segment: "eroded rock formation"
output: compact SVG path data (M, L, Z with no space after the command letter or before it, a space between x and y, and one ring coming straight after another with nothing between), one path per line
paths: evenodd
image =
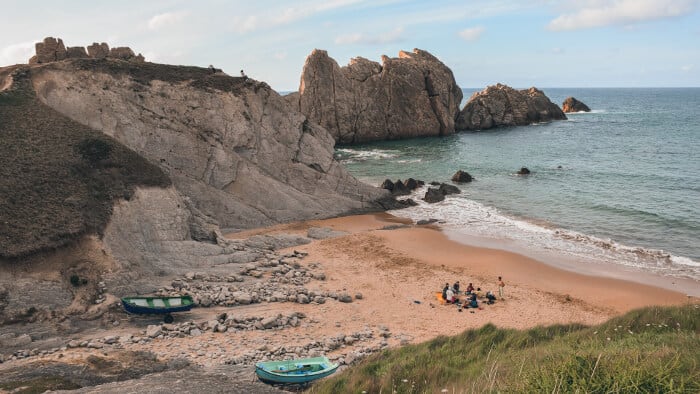
M568 97L563 101L562 108L564 113L583 112L590 112L591 110L587 105L573 97Z
M92 58L96 59L111 58L134 61L144 61L144 57L140 54L136 55L130 47L119 47L110 49L107 43L94 43L87 47L87 52L84 47L69 47L66 49L61 38L47 37L42 42L35 43L36 55L29 59L29 64L41 64L59 61L69 58Z
M449 135L455 132L454 120L459 111L462 93L455 81L452 71L438 59L426 51L414 49L412 53L401 51L398 58L382 57L382 64L360 57L352 59L348 66L342 67L323 50L315 50L307 57L302 74L298 93L287 96L287 100L297 106L308 119L326 128L338 143L354 143L367 141L429 136Z
M481 130L505 126L515 126L566 119L566 116L558 106L550 101L542 91L533 87L523 90L517 90L505 85L499 84L487 87L484 91L474 93L460 113L455 126L457 130Z

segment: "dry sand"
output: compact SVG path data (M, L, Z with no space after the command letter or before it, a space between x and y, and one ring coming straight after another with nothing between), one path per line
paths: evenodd
M328 278L318 286L326 290L347 290L350 294L361 293L363 298L350 304L330 303L320 308L309 308L308 314L326 325L317 329L329 332L337 331L339 326L345 329L382 325L415 341L424 341L439 335L450 335L489 323L500 327L523 328L559 323L595 324L632 309L650 305L668 305L689 302L684 294L621 280L587 276L555 268L521 255L504 251L468 246L450 240L435 226L412 226L388 230L381 229L404 221L387 214L362 215L285 225L234 235L239 238L267 232L295 233L304 234L309 227L327 227L350 233L345 236L317 241L293 248L309 253L306 262L321 262ZM503 276L505 283L505 299L477 310L458 311L456 306L441 305L434 295L448 282L460 281L463 290L470 281L484 291L490 290L497 294L497 276Z

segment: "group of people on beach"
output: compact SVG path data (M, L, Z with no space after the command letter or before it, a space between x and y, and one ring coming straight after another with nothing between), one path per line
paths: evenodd
M451 287L447 281L442 291L442 298L446 303L458 305L460 308L460 312L462 307L469 308L479 308L479 299L488 304L493 304L497 298L491 291L488 291L484 294L479 286L475 289L471 281L463 292L460 287L460 282L456 281ZM498 299L504 299L504 290L505 284L501 276L499 276L497 285L499 294ZM463 301L458 298L462 293L466 297Z

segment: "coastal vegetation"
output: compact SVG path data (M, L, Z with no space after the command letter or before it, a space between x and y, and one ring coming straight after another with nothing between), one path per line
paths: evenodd
M436 393L527 392L684 393L700 393L700 304L673 307L650 307L633 311L596 326L589 327L577 324L537 327L526 330L499 329L490 323L478 329L471 329L453 337L441 336L428 342L385 351L311 388L311 393L335 393L339 392L368 393Z
M28 69L19 69L14 72L14 82L11 88L0 93L0 139L0 187L4 196L0 201L0 234L0 258L19 257L40 251L53 249L67 244L85 234L101 234L110 217L115 199L130 199L137 185L164 187L170 185L169 177L156 166L110 137L69 119L41 103L36 97L30 83Z

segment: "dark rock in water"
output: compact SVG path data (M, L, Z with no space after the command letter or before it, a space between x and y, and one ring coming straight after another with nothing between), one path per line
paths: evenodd
M445 194L442 193L439 189L433 188L428 188L428 189L423 199L425 201L429 203L434 203L442 201L445 199Z
M380 187L383 189L390 190L388 191L393 191L395 186L393 182L389 179L386 179L381 185Z
M403 204L407 206L417 206L418 204L417 202L412 199L409 198L407 199L398 200L398 202Z
M527 175L531 173L531 172L527 167L523 167L516 173L519 175Z
M581 112L590 112L591 110L587 105L573 97L568 97L563 101L562 108L564 113Z
M410 190L414 190L419 187L419 182L412 178L408 178L405 183L406 187Z
M453 185L442 183L439 188L438 191L444 195L455 194L460 194L461 190L457 187Z
M435 186L440 186L441 183L436 181L433 181L429 183L430 185Z
M473 95L459 114L455 124L456 130L483 130L498 127L526 125L536 123L567 119L563 111L555 104L540 90L533 87L523 90L517 90L505 85L497 84Z
M410 194L410 190L401 180L397 180L394 184L394 188L392 192L395 195L403 195Z
M559 165L558 164L557 169L563 169L563 166Z
M425 219L417 221L416 225L425 225L434 223L438 222L438 220L433 218L429 219Z
M474 179L473 178L470 174L464 171L460 170L458 170L453 176L451 180L455 182L470 182Z

